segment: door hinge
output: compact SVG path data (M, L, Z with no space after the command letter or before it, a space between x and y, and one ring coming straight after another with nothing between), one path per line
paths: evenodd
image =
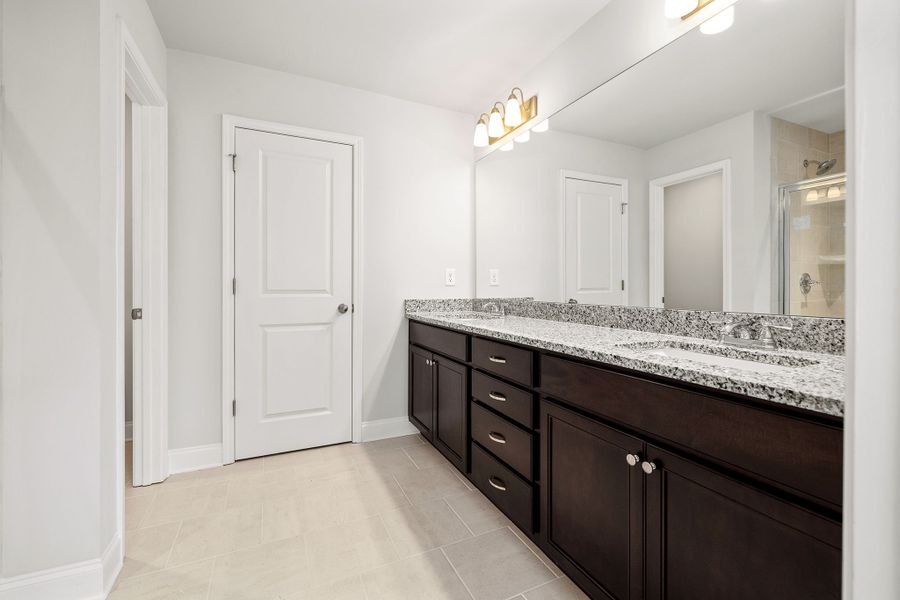
M624 291L625 289L625 284L624 280L621 280L621 290Z
M233 153L228 155L231 159L231 166L233 173L236 173L236 154Z
M620 214L624 215L625 214L625 210L628 204L629 203L622 203L620 204L621 212Z
M132 320L141 320L142 318L142 309L140 308L133 308L131 311L131 316Z
M232 416L236 416L236 400L233 400L232 405Z
M236 278L233 278L232 281L232 294L235 295L236 293Z

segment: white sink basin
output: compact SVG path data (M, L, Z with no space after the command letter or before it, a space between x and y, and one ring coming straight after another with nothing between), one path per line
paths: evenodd
M783 373L791 371L799 367L793 365L789 366L768 363L755 360L748 360L669 346L661 346L643 350L650 355L678 359L686 359L714 366L733 368L760 373Z

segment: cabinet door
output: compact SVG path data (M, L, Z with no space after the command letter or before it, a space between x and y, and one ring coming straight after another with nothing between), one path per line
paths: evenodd
M410 346L409 365L409 419L419 429L423 436L430 440L434 439L432 433L434 425L434 395L433 384L434 378L432 362L434 358L432 354L415 346Z
M436 357L434 370L436 379L435 384L435 411L434 444L460 471L467 472L467 438L469 379L467 367L441 357Z
M642 455L642 441L544 400L541 404L541 527L542 549L593 598L624 600L641 598L642 578L642 536L643 480L639 462L633 458L634 465L629 464L628 455Z
M699 598L714 600L816 600L839 599L841 591L841 527L839 523L815 514L777 497L649 445L647 458L657 468L647 476L646 539L647 600L695 600Z

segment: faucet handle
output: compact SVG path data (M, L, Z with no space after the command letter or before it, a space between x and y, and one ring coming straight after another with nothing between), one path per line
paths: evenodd
M708 323L716 325L727 325L733 323L735 319L730 314L725 313L720 316L710 316L707 320Z
M765 343L772 348L776 348L777 346L775 337L773 334L773 330L789 331L793 329L793 324L780 324L776 322L764 319L759 322L759 327L760 327L757 339Z

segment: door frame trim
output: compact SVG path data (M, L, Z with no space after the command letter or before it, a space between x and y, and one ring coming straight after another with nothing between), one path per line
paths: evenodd
M304 138L351 146L353 159L352 172L352 301L351 324L352 398L351 403L352 442L362 442L362 370L363 294L362 257L363 235L362 231L363 215L363 137L226 114L222 114L222 146L221 165L222 187L222 278L221 283L222 305L222 397L222 464L229 464L235 461L235 420L232 414L232 402L235 396L234 297L231 283L234 276L234 173L232 169L231 155L235 152L235 131L240 128Z
M663 209L664 193L666 187L690 181L718 173L722 174L723 270L723 302L722 311L732 311L732 214L731 158L719 161L650 180L649 185L649 284L648 307L663 308L662 298L664 291L664 217Z
M630 292L629 269L629 201L629 180L625 178L619 178L567 169L560 169L559 222L558 230L560 243L558 249L559 276L558 281L560 302L568 302L566 280L567 275L566 252L566 216L566 179L574 179L604 184L617 185L622 187L625 208L622 220L622 279L624 280L625 294L623 305L628 305L628 296Z

